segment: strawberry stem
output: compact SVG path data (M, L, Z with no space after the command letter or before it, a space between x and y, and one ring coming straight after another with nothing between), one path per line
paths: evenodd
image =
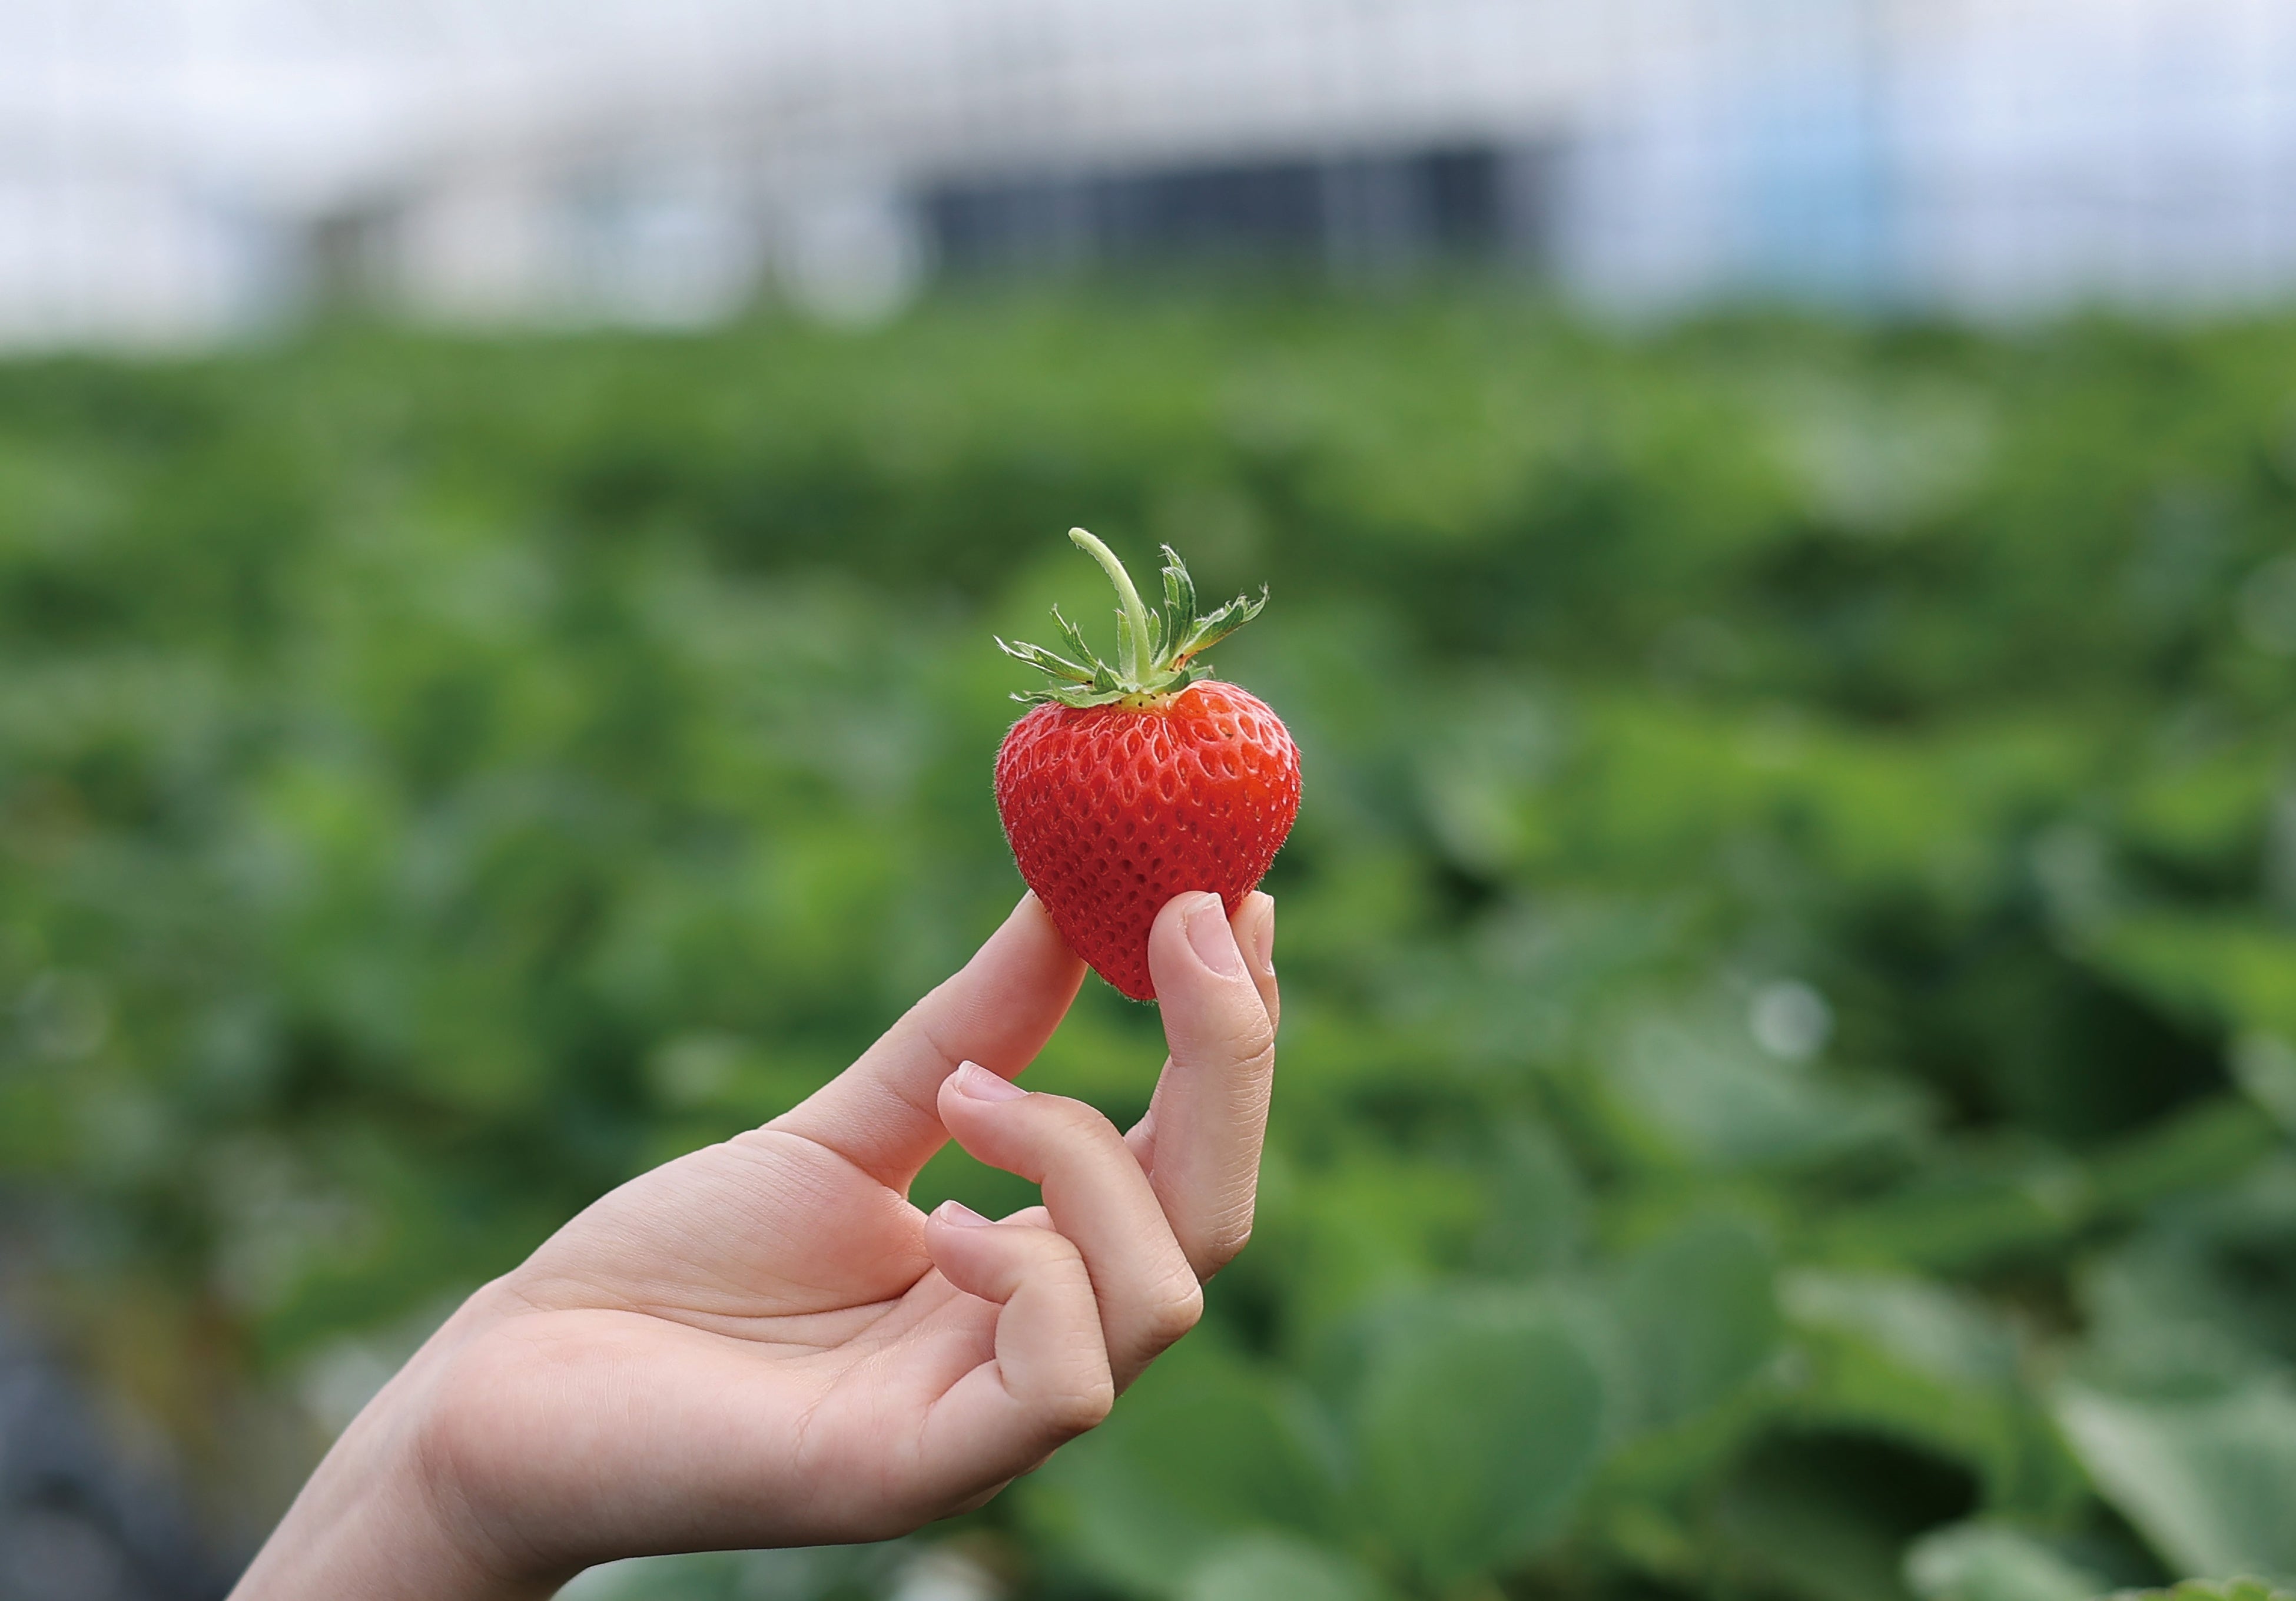
M1124 624L1119 641L1125 677L1135 684L1144 681L1155 648L1148 612L1126 567L1105 543L1080 527L1069 530L1070 540L1095 558L1108 574L1118 593L1121 605L1119 616Z
M1119 614L1119 666L1113 668L1094 653L1073 625L1054 608L1054 616L1073 656L1062 654L1034 645L996 640L1003 652L1045 672L1053 683L1014 698L1026 702L1053 701L1079 708L1120 702L1139 708L1159 704L1210 671L1199 659L1205 650L1257 616L1266 604L1267 590L1256 600L1242 595L1207 615L1198 615L1194 586L1183 562L1168 545L1161 546L1164 603L1160 612L1150 612L1122 562L1103 542L1082 529L1071 529L1070 539L1100 563L1117 590L1121 605Z

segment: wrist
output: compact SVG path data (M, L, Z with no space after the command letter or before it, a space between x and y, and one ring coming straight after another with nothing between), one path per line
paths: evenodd
M295 1601L319 1594L350 1601L526 1601L551 1596L570 1575L524 1572L472 1513L435 1447L439 1426L432 1402L458 1350L484 1326L483 1290L455 1315L361 1412L328 1453L231 1594L230 1601Z

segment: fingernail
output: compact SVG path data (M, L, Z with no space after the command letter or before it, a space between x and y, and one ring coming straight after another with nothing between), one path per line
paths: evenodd
M1206 966L1218 975L1228 977L1246 976L1241 953L1228 923L1221 897L1208 892L1200 896L1183 915L1191 946Z
M960 1095L985 1102L1001 1102L1025 1096L1029 1092L973 1062L968 1061L961 1064L953 1076L955 1088Z
M1263 909L1256 926L1253 940L1253 954L1257 968L1263 975L1274 977L1272 953L1275 935L1275 908L1272 897L1263 896Z
M991 1220L952 1197L943 1202L931 1215L936 1219L944 1223L962 1227L975 1227L988 1225Z

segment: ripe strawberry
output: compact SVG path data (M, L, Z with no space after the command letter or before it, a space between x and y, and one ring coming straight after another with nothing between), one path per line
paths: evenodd
M1047 673L1053 685L1014 699L1038 703L1006 735L995 765L998 811L1022 875L1070 947L1119 990L1136 1000L1154 999L1146 948L1154 916L1171 896L1192 890L1219 892L1232 915L1266 873L1297 816L1300 792L1298 752L1282 722L1266 704L1234 686L1208 678L1200 653L1258 615L1267 600L1240 597L1200 619L1193 585L1179 556L1164 546L1164 608L1149 612L1123 565L1102 541L1080 529L1069 537L1105 568L1119 595L1118 668L1100 661L1056 607L1054 614L1077 661L1030 645L996 644L1008 653Z

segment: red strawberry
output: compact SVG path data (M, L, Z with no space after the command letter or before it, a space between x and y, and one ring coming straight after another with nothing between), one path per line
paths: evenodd
M1070 538L1101 562L1119 591L1119 668L1103 663L1056 608L1054 615L1078 660L1030 645L996 642L1006 653L1046 672L1055 682L1019 700L1040 702L1008 732L996 762L997 810L1021 874L1071 948L1128 998L1154 999L1146 945L1156 914L1176 893L1210 890L1222 895L1231 917L1266 873L1297 816L1300 792L1298 752L1282 722L1266 704L1234 686L1208 678L1200 653L1258 615L1267 600L1240 597L1200 619L1193 583L1178 555L1164 546L1164 608L1150 613L1119 559L1092 534L1071 529Z

